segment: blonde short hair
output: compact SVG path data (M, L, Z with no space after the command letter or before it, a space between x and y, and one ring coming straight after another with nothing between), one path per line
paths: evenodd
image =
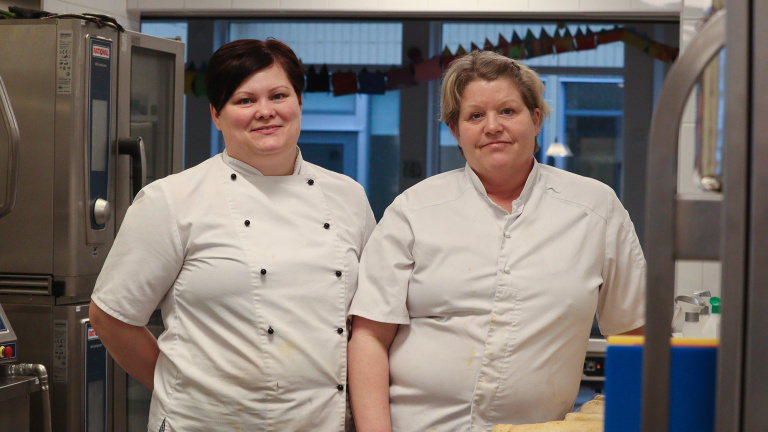
M539 127L552 110L543 98L545 87L537 73L522 63L494 52L476 50L454 60L450 65L444 76L441 93L441 115L440 120L450 127L456 127L458 120L463 92L469 83L478 80L492 81L503 78L510 79L520 92L524 103L532 115L537 107L540 111ZM538 151L538 142L535 147Z

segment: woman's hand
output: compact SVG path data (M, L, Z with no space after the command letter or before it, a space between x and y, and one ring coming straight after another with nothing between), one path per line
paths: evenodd
M151 390L153 390L154 372L159 353L157 340L146 327L129 325L113 317L101 309L92 300L89 310L90 322L102 342L111 356L125 371Z
M388 352L398 328L398 324L383 323L356 316L353 320L351 337L348 347L348 362L350 402L357 432L391 432L391 423L389 405L389 367Z

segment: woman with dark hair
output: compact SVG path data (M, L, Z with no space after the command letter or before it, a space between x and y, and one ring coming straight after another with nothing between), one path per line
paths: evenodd
M297 143L300 132L304 71L291 48L278 41L238 40L222 46L210 59L206 73L206 85L213 121L224 137L225 151L193 168L149 184L135 197L95 286L90 310L91 322L114 359L130 374L153 391L148 431L343 431L351 427L346 392L347 310L356 287L359 256L376 222L362 187L349 178L303 161ZM145 326L159 304L166 331L156 340Z

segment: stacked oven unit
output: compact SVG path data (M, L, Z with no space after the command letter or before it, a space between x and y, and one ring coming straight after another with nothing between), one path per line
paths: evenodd
M20 362L44 364L49 374L53 430L62 432L122 430L113 424L113 414L125 394L125 378L114 379L121 371L115 367L88 320L90 295L128 205L144 183L181 170L184 44L123 30L116 22L105 22L103 17L82 16L27 20L0 20L0 78L4 83L2 119L15 118L18 128L8 121L0 122L0 175L7 183L0 190L0 302L16 332ZM37 402L32 397L31 431L42 430Z

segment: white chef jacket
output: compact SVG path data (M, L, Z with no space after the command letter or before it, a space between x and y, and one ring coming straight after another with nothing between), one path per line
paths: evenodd
M359 285L349 313L380 322L401 324L389 351L391 419L394 431L488 431L498 423L533 423L561 419L573 406L578 390L589 336L595 312L603 334L618 334L644 325L645 261L630 219L613 191L602 183L535 162L520 197L513 202L511 214L492 201L470 166L426 179L395 199L374 231L362 257Z
M347 308L355 291L360 253L376 223L362 187L353 180L298 159L294 176L263 176L258 170L223 153L183 172L151 183L138 194L125 218L96 285L92 300L111 316L132 325L143 326L160 303L165 330L158 340L160 352L155 372L148 431L156 432L165 424L164 432L225 431L344 431L347 410L346 385Z

